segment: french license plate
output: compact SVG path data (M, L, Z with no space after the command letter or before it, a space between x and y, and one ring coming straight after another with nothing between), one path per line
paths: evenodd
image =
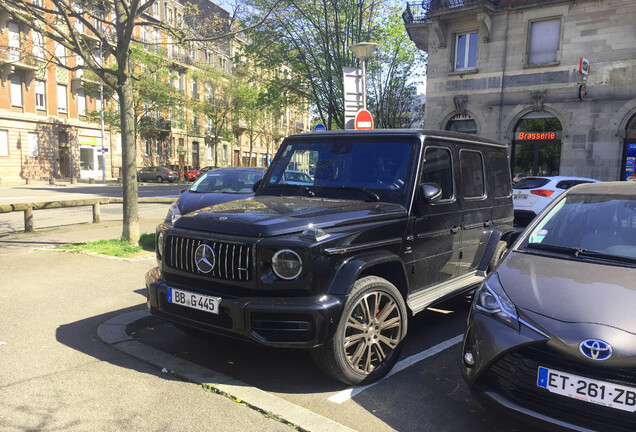
M208 296L172 288L168 288L168 302L179 305L211 313L218 314L219 312L219 305L222 298L218 297Z
M537 385L554 393L587 402L622 410L632 412L636 411L636 388L632 388L603 381L596 380L540 366L538 369Z
M524 194L514 194L513 197L514 200L526 200L528 199L528 195Z

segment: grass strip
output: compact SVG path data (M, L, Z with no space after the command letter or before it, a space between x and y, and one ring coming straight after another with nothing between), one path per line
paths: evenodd
M132 245L124 238L107 240L101 240L89 242L61 245L54 248L79 252L86 252L122 258L131 258L137 256L143 251L155 251L155 233L150 234L141 234L138 246Z

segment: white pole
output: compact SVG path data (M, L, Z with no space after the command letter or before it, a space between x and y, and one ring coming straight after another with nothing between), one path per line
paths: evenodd
M105 143L104 120L104 108L103 85L103 80L100 76L100 88L101 110L101 136L102 152L101 150L102 156L102 170L103 174L102 178L104 185L106 182L105 165L105 160L106 160L104 151L105 147ZM103 57L101 42L100 43L100 65L102 62L102 55Z

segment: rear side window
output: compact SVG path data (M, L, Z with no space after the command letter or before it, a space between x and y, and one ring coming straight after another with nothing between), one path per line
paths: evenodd
M501 153L493 153L490 157L490 169L489 174L494 195L497 198L507 197L511 195L511 182L508 165L508 160L506 155Z
M448 200L453 198L454 194L454 189L451 158L451 154L449 149L436 147L427 147L425 154L425 160L422 169L421 183L437 183L442 189L442 200Z
M462 177L462 182L464 197L469 198L485 197L485 179L483 157L480 152L471 150L460 150L460 161Z
M527 177L515 183L515 189L533 189L541 187L545 185L551 181L545 178L533 177Z

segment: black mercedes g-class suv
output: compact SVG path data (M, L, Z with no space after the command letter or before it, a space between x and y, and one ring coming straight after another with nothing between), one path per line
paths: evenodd
M412 130L373 130L311 133L286 137L264 178L254 186L256 196L204 208L158 226L156 235L159 266L146 275L148 307L152 314L168 320L187 332L210 332L249 339L268 346L309 348L317 365L327 373L345 383L357 384L375 381L388 372L398 359L407 331L408 317L446 298L468 290L480 283L505 252L508 238L514 231L510 172L506 146L493 141L451 132ZM302 182L284 182L287 171L307 173Z

